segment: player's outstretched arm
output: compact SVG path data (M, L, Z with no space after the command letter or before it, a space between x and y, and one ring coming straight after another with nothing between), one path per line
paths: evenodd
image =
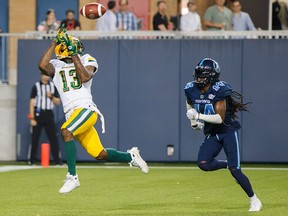
M38 64L38 66L41 72L44 74L48 76L53 77L55 73L55 69L53 65L50 63L51 57L57 44L53 41L46 51L45 51L40 60Z
M40 60L38 66L42 73L43 73L48 76L53 77L55 73L55 69L53 65L50 63L51 57L57 45L63 42L63 38L66 33L67 30L63 23L60 28L58 30L56 35L53 40L53 41L46 51L45 51Z
M72 59L74 63L75 69L76 67L76 72L78 76L82 83L88 82L93 76L94 72L96 69L95 67L91 66L87 66L85 67L82 63L78 55L74 55L73 54Z
M67 35L66 33L64 37L62 38L68 50L69 56L71 56L72 60L73 60L76 71L77 74L82 83L88 82L93 76L94 72L96 69L95 67L91 66L89 66L85 67L81 61L77 53L77 44L75 44L73 38L69 37L68 33Z

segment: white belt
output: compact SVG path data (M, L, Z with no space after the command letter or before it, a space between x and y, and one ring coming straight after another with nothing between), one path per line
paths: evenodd
M100 117L100 118L102 125L102 133L105 133L105 121L104 116L97 107L96 105L89 105L89 108L96 112Z

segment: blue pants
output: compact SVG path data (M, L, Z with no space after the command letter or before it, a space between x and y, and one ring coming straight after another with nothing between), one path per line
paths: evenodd
M237 131L228 132L224 133L207 136L201 146L198 155L198 167L204 171L212 171L228 167L226 161L218 161L214 159L220 152L223 147L227 157L228 165L230 171L232 175L249 197L252 197L254 194L252 187L248 178L241 170L240 165L240 153L239 148L238 135Z
M240 152L238 139L238 135L237 131L230 131L232 132L228 132L214 135L210 135L206 136L206 137L200 148L198 155L198 164L202 161L206 161L209 163L214 160L215 157L219 154L223 147L227 157L228 165L229 168L233 168L240 169Z

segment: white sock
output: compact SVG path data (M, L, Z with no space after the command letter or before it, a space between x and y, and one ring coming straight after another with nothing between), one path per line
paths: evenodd
M250 196L250 199L251 201L257 199L257 197L255 193L251 198Z

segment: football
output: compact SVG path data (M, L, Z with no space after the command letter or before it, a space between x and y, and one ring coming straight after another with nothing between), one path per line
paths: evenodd
M84 5L80 10L80 14L85 17L89 19L97 19L104 15L106 11L106 8L102 5L98 3L91 3Z

